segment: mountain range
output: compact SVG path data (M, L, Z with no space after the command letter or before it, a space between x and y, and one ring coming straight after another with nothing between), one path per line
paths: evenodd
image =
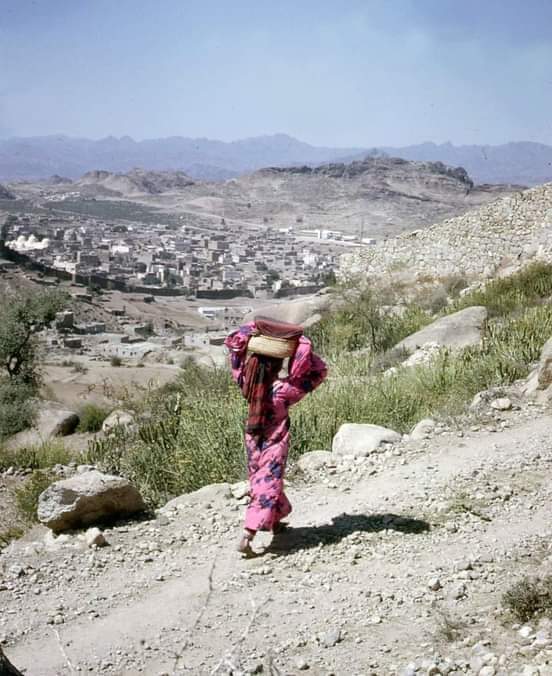
M530 142L518 142L499 145L474 145L456 146L450 143L436 144L431 142L403 147L355 148L316 147L283 134L278 134L228 142L199 138L172 137L137 141L127 136L119 138L112 137L96 140L58 136L0 139L0 180L43 180L55 174L74 179L91 170L123 172L139 167L149 170L179 170L196 179L220 181L270 166L318 165L330 162L348 162L371 155L385 155L418 161L440 161L447 165L464 167L476 183L505 183L531 185L552 181L552 146Z

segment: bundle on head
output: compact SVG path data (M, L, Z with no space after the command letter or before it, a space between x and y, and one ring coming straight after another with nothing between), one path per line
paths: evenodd
M284 358L293 356L303 329L298 325L276 321L263 317L255 317L255 324L259 334L250 338L248 346L249 356L244 370L243 392L249 404L249 412L246 431L252 435L258 437L262 436L269 411L269 397L270 389L281 370Z

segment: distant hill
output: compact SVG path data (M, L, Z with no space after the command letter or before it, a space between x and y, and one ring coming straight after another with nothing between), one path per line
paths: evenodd
M361 153L363 148L325 148L315 147L283 134L241 140L227 143L215 140L178 137L137 141L127 136L121 138L109 137L99 140L80 139L63 136L55 136L7 139L0 141L0 180L45 179L55 174L75 179L87 172L99 168L112 172L126 172L137 166L152 170L181 170L195 178L209 180L222 180L271 165L318 164Z
M450 143L438 144L429 142L405 147L385 147L377 149L393 156L419 161L440 161L448 165L464 167L473 179L478 183L508 183L528 185L535 185L552 181L552 146L529 142L514 142L496 146L482 145L455 146Z
M16 196L9 190L4 186L0 184L0 199L5 199L3 200L10 199L16 199Z
M73 183L73 187L78 188L84 194L114 196L131 196L143 194L155 195L168 191L181 189L193 185L194 181L184 173L179 171L167 171L161 172L147 171L140 169L134 169L126 173L114 173L103 170L94 170L83 175L81 179Z
M76 179L85 173L99 168L112 172L127 172L137 165L151 171L179 170L198 180L222 181L269 166L286 167L297 165L313 166L330 162L348 162L361 159L368 155L385 155L418 161L442 162L447 165L464 167L476 183L499 183L533 185L552 180L552 146L527 142L518 142L495 146L455 146L449 143L442 144L428 143L403 147L386 146L373 149L316 147L283 134L275 134L230 142L180 137L136 141L127 136L119 138L112 137L96 140L58 136L19 138L0 140L0 181L27 180L43 180L55 175Z

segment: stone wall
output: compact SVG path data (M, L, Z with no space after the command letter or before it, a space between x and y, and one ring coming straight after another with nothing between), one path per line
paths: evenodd
M552 182L532 189L516 193L461 216L449 219L425 229L406 233L373 246L341 257L339 276L343 278L354 275L378 276L384 274L403 271L413 271L434 276L461 274L471 277L492 276L502 267L517 266L535 258L552 262Z

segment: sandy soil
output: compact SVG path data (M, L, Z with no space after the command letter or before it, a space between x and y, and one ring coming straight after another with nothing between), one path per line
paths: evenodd
M4 633L7 656L27 673L48 676L81 672L124 675L273 673L278 674L352 675L493 673L505 676L530 673L524 668L538 664L532 674L549 674L545 663L552 661L552 643L534 644L535 624L529 640L504 616L500 596L522 573L552 571L552 430L550 414L531 407L500 415L492 426L445 431L428 442L409 442L360 462L346 462L294 480L289 491L294 507L291 532L271 543L267 535L256 543L258 558L244 560L233 550L240 528L242 506L217 486L201 496L188 496L177 509L162 512L151 521L123 524L104 530L111 547L90 551L74 536L58 544L39 530L32 535L35 544L21 543L2 553L0 583L0 638ZM446 641L438 627L443 616L459 620L459 635ZM496 665L495 671L479 671L486 665Z

